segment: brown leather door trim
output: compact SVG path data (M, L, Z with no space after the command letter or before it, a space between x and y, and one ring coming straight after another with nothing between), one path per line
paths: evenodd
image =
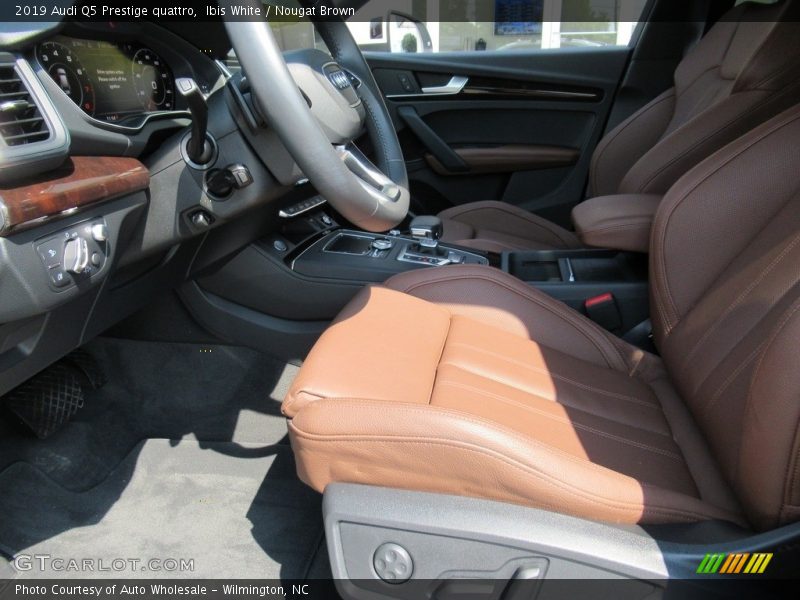
M581 153L576 149L557 146L539 145L515 145L454 148L453 150L469 168L467 173L448 170L430 153L425 153L425 158L429 166L437 173L441 175L454 175L500 173L534 170L568 166L575 164Z

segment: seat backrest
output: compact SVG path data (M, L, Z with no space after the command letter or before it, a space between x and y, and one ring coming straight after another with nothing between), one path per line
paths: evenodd
M744 3L729 11L696 45L685 57L675 72L674 87L655 99L606 135L598 146L593 157L590 175L590 196L624 193L664 193L690 168L751 129L800 101L800 53L797 48L800 37L800 0L784 0L776 4Z
M800 519L800 105L766 122L688 172L668 191L655 216L650 245L651 297L655 339L673 381L706 436L722 470L755 527L765 529Z

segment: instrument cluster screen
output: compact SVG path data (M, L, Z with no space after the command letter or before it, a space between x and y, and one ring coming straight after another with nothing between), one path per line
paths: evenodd
M140 120L143 114L175 110L175 96L174 79L170 68L153 50L135 42L112 42L64 37L58 37L38 45L36 52L37 61L67 96L87 114L98 120L124 125L129 122Z

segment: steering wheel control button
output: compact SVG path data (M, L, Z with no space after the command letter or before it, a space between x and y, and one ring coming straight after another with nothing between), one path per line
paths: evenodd
M304 200L281 210L278 215L282 218L292 218L315 209L326 203L326 199L321 196L314 196L314 197Z
M373 565L375 572L381 580L390 583L400 584L409 580L413 572L413 561L407 550L398 544L394 543L383 543L375 552L373 556Z

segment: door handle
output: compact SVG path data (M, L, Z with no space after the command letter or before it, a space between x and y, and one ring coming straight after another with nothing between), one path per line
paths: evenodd
M453 75L447 84L439 86L422 87L421 90L424 95L454 95L459 93L464 89L470 79L464 76L459 76Z
M386 97L390 99L403 99L418 98L434 96L445 96L456 95L462 92L468 84L469 78L465 76L453 75L446 84L438 86L429 86L421 88L421 93L393 94L388 94Z

